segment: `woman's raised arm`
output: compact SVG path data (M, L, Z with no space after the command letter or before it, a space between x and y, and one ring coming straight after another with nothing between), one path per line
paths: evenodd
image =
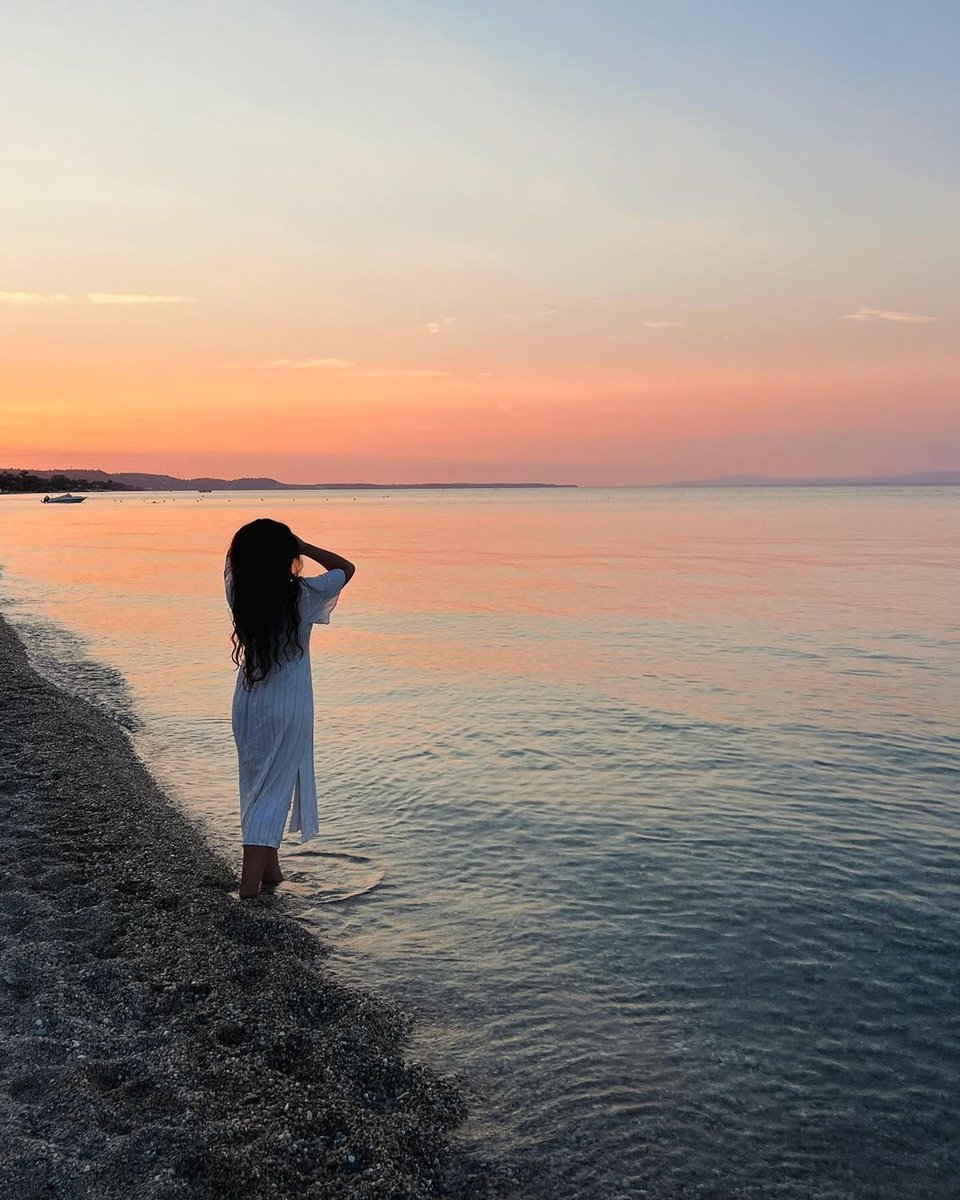
M344 571L346 582L349 582L356 570L355 564L335 553L307 543L297 537L299 553L317 562L327 570L340 569Z

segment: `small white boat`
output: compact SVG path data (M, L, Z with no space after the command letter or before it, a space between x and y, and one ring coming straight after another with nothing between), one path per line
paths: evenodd
M48 495L43 498L42 503L59 504L74 504L81 503L87 498L83 496L75 496L69 493L60 496L52 497Z

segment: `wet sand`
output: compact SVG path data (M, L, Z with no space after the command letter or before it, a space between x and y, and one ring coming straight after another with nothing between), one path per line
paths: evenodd
M100 1198L298 1197L307 1200L415 1200L428 1197L493 1200L518 1194L503 1168L469 1159L450 1137L466 1114L458 1086L403 1056L410 1018L381 999L343 986L325 966L326 947L265 899L242 903L235 898L236 877L137 760L123 731L95 709L55 688L32 670L19 640L0 617L0 1113L3 1117L0 1194L19 1197Z

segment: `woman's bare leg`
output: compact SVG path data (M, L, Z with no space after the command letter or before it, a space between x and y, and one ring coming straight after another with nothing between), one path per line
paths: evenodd
M273 886L282 882L284 878L279 864L278 853L276 849L271 848L269 857L263 875L262 880L263 884Z
M241 899L253 898L259 895L264 874L270 860L270 854L276 855L276 851L271 846L243 845L243 860L239 893Z

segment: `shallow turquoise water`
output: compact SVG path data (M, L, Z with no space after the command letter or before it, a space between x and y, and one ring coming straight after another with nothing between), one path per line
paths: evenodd
M51 510L25 498L0 497L0 555L9 610L44 669L135 725L138 751L229 854L237 845L225 615L218 577L225 539L241 521L268 511L361 564L331 624L313 642L323 834L318 843L286 848L293 883L282 903L336 944L338 969L352 980L395 995L418 1016L419 1053L464 1076L477 1101L467 1136L485 1152L512 1155L534 1194L616 1200L640 1196L871 1199L956 1196L960 1171L960 915L960 729L957 597L960 489L891 489L328 494L92 498L77 509Z

